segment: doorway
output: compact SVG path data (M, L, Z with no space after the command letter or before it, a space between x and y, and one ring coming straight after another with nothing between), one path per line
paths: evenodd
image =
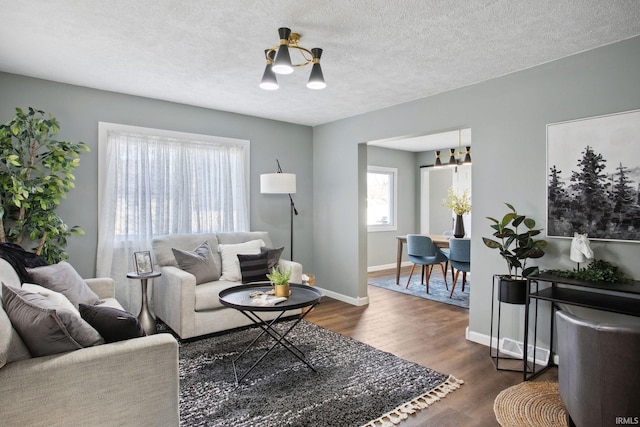
M400 277L400 284L396 284L396 264L398 249L398 236L405 236L411 233L440 234L453 228L453 220L452 211L441 203L446 199L448 189L452 187L456 190L471 189L471 165L462 166L463 152L471 143L471 129L467 128L416 137L387 139L383 141L371 141L366 144L366 160L362 165L397 169L397 185L399 189L397 203L397 222L392 230L367 230L367 284L386 282L389 289L397 291L405 288L411 264L406 256L406 246L404 247ZM449 154L453 151L456 156L456 167L434 167L437 151L447 154L445 161L449 161ZM432 280L441 284L444 292L444 279L441 269L436 266ZM471 230L470 218L466 218L465 228L468 235ZM430 294L438 290L438 286L430 287ZM418 268L417 276L419 282L420 276ZM427 295L417 295L429 299ZM421 291L426 294L424 285ZM447 276L448 283L452 280ZM468 307L468 298L465 303Z

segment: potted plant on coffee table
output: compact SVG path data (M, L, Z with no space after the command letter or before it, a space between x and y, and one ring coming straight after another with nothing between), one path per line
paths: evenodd
M290 293L290 287L289 282L292 272L290 268L283 272L280 268L273 267L270 272L266 276L274 287L274 291L276 296L281 297L289 297Z
M500 220L490 217L486 217L493 223L490 227L496 231L492 234L495 239L483 237L484 244L491 249L497 249L507 264L509 274L500 276L498 300L513 304L524 304L526 300L526 277L539 271L537 266L527 266L527 260L541 257L545 254L544 250L547 245L546 240L533 238L541 233L541 229L535 229L536 223L534 219L519 214L511 204L504 203L511 210Z

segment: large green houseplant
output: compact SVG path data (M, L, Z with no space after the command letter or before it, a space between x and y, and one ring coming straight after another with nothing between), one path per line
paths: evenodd
M541 234L541 229L537 229L535 220L520 214L516 210L510 203L504 203L511 210L500 220L491 217L487 217L492 223L491 227L494 231L493 235L494 239L483 237L484 244L491 249L497 249L507 264L508 274L500 277L500 287L499 300L506 302L522 304L526 295L526 277L537 272L539 267L533 266L527 267L527 260L543 257L547 244L546 240L533 238Z
M75 143L53 139L60 127L57 119L43 111L29 107L27 112L17 107L15 117L5 124L0 125L0 242L11 242L21 245L34 244L33 252L44 257L51 263L66 259L67 255L65 249L68 237L73 234L84 234L78 226L69 227L54 211L74 185L75 177L72 172L79 164L79 155L90 150L83 142Z

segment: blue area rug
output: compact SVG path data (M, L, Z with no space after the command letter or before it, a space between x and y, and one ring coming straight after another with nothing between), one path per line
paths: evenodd
M453 296L449 297L450 291L452 284L452 278L448 274L447 279L449 286L449 290L446 289L444 279L441 274L432 274L429 284L429 294L427 294L425 285L420 284L420 272L417 267L408 288L404 288L408 278L408 274L404 274L400 276L400 284L395 284L395 275L369 278L368 284L374 286L418 297L440 302L469 309L469 298L470 286L469 275L465 287L465 291L462 293L462 274L459 278Z

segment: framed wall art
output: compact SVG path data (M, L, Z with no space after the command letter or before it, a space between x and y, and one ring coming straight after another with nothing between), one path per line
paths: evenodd
M625 112L551 124L547 125L547 237L573 237L574 232L588 235L589 239L612 240L636 242L640 241L640 110Z

